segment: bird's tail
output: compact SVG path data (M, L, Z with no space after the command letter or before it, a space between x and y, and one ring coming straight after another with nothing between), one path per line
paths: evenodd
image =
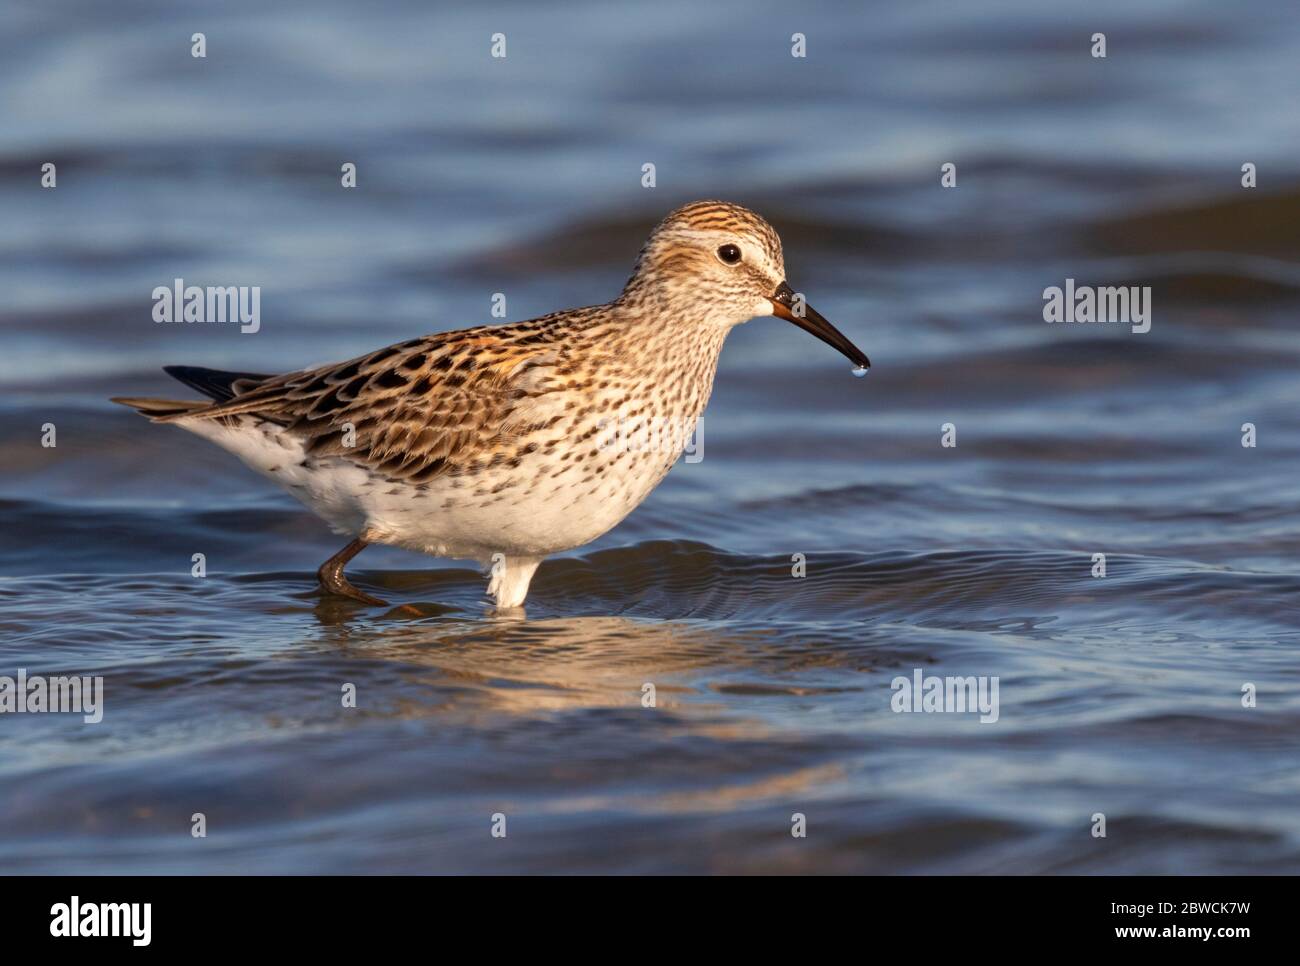
M212 404L206 400L189 400L185 401L127 397L112 397L109 401L133 408L138 412L156 422L165 417L175 417L190 412L208 408Z
M164 371L181 382L205 394L218 403L229 401L238 394L269 380L272 376L264 374L228 371L187 366L165 366ZM207 400L181 401L145 398L113 397L110 401L131 407L156 422L174 418L199 410L207 409L215 404Z

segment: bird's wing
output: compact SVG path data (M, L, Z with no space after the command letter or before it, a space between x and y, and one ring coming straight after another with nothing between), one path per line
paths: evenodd
M175 414L164 419L230 417L249 413L279 424L303 441L309 456L342 456L397 482L423 483L443 473L474 469L518 457L518 438L559 415L552 392L559 353L552 339L522 337L515 327L487 327L431 336L394 345L348 361L273 377L207 409Z

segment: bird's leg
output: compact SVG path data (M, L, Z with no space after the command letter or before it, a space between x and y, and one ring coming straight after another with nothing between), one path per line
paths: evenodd
M490 570L489 594L494 600L497 611L508 611L522 607L526 598L532 577L544 558L534 557L512 556L508 558L503 554L493 554Z
M343 568L349 561L368 545L367 541L358 537L324 563L318 570L320 585L326 592L350 598L374 606L388 606L387 602L360 591L351 585L343 575Z

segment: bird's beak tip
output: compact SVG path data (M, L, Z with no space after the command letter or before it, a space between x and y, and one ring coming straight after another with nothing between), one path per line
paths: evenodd
M804 302L800 301L798 307L800 311L796 312L796 293L784 281L769 299L773 307L773 314L798 326L839 351L864 372L871 367L869 358L826 319Z

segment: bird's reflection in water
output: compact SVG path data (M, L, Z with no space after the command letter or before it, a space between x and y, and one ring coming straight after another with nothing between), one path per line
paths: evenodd
M322 644L346 648L351 656L402 665L437 690L453 688L463 696L466 688L476 693L478 709L523 715L588 708L660 709L681 713L683 700L690 700L696 713L719 709L707 682L709 668L745 662L745 635L687 623L608 616L587 616L529 619L521 612L468 617L463 610L415 605L430 616L413 618L394 607L384 622L353 622L331 608L318 608ZM438 672L433 676L421 674L421 668Z
M548 749L523 750L530 769L541 768L552 780L562 777L573 795L559 797L546 808L553 813L607 808L649 813L724 813L741 805L799 797L843 778L843 767L816 751L806 757L777 739L769 723L715 690L714 679L753 667L773 641L685 622L641 620L616 616L583 616L539 619L458 617L396 621L384 627L354 628L345 623L327 624L323 641L403 674L428 689L426 699L406 699L388 711L394 717L430 720L442 717L447 728L465 726L507 742L522 729L528 743L543 741ZM642 768L676 777L661 790L648 790L636 778Z

